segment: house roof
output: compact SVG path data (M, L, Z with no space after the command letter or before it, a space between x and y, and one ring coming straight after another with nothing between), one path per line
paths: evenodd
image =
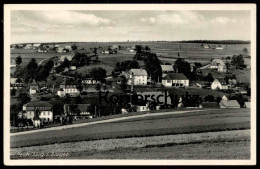
M11 84L15 84L17 79L18 78L11 78L10 81Z
M82 112L86 112L88 108L90 105L91 104L75 104L73 105L77 105L79 110ZM69 104L64 104L65 108L65 109L69 107L71 105Z
M211 61L211 65L214 66L216 65L217 67L218 64L224 66L226 64L220 59L214 59Z
M220 82L222 84L226 84L226 81L223 79L215 79L214 82Z
M63 80L61 84L59 85L78 85L78 82L73 80Z
M188 79L184 74L180 73L170 73L168 74L162 79L167 80L188 80Z
M162 71L174 71L173 66L174 65L161 65Z
M240 107L239 103L235 100L222 100L220 103L220 105L222 105L226 107Z
M250 108L251 106L251 102L245 102L245 106L246 108Z
M49 102L39 101L34 101L30 102L24 105L25 108L26 106L26 110L34 110L36 107L40 109L41 110L51 110L52 108L52 104L48 103Z
M38 86L38 84L34 81L29 85L32 86Z
M132 72L134 75L135 76L147 76L147 73L145 69L132 69L128 72Z
M124 77L119 76L114 78L112 77L113 78L108 78L105 80L110 81L118 81L119 80L120 81L124 79Z
M211 64L208 64L199 68L200 70L209 68Z

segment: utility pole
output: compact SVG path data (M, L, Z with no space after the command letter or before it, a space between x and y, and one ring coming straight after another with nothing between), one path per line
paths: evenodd
M96 105L95 107L95 118L96 116Z

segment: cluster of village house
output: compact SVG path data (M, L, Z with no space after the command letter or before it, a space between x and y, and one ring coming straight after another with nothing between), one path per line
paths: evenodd
M25 44L27 45L19 44L16 45L16 44L11 45L11 49L18 48L22 48L27 50L34 49L32 50L37 50L37 52L41 52L39 53L53 51L60 53L69 52L72 50L71 46L67 45L66 45L62 47L61 46L56 44L57 45L45 45L38 43L34 43L36 44Z
M161 84L165 87L184 87L186 88L190 86L189 80L184 74L180 73L175 73L172 65L161 65L162 71L162 80ZM53 116L52 106L50 103L42 101L31 101L23 106L23 110L26 111L26 115L25 115L27 119L34 119L35 112L36 108L39 112L39 118L47 121L52 122L54 117ZM127 84L131 86L139 85L146 86L149 81L149 77L145 69L133 69L122 73L127 79ZM80 92L77 87L78 84L76 82L72 83L69 80L69 84L65 79L60 85L60 87L57 93L58 96L63 97L67 94L72 96L76 96L80 94ZM231 108L240 108L240 106L236 100L228 100L226 96L224 95L221 102L218 104L214 102L212 103L202 103L200 107ZM219 59L213 59L210 64L202 67L199 69L212 69L216 70L220 72L226 72L226 67L223 61ZM82 79L83 92L91 93L91 92L95 93L99 92L93 88L83 87L85 86L92 85L101 84L101 82L90 78ZM231 83L227 84L225 80L221 79L214 79L210 87L212 90L221 89L228 89L231 87ZM78 104L78 108L81 112L80 114L87 117L91 118L92 117L88 111L87 112L89 104ZM29 95L34 95L40 90L37 84L34 82L30 84ZM22 82L17 83L16 78L11 78L11 89L16 89L24 87ZM137 111L149 111L148 103L142 103L137 106ZM122 84L122 77L119 76L115 78L107 79L107 81L111 81L118 84ZM144 95L149 95L153 94L155 97L162 94L162 92L140 92L137 94ZM73 60L71 55L61 55L59 59L61 63L66 57L69 61ZM69 104L65 104L64 107L65 113L72 115L69 108ZM38 43L33 45L25 46L25 48L36 49L40 46ZM250 102L246 102L244 107L250 108ZM127 113L127 109L122 109L122 113ZM157 110L161 107L157 105L156 109ZM74 70L77 68L75 67L69 68ZM167 104L171 102L170 100L167 100ZM177 106L181 106L181 97L180 100L180 104ZM54 47L60 48L56 44ZM72 50L70 49L65 46L65 49ZM50 46L45 46L45 48L49 48ZM198 85L200 88L201 86L199 83Z

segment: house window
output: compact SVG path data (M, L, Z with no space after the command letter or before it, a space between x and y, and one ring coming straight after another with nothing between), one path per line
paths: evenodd
M48 117L50 114L50 112L48 112Z
M167 80L167 83L171 83L171 80Z

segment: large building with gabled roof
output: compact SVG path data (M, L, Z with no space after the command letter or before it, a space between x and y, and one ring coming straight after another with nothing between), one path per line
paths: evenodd
M144 69L131 69L126 75L126 77L128 80L127 84L130 85L147 85L147 81L148 75L146 70Z
M39 118L48 122L52 122L53 120L53 115L52 104L48 103L49 102L39 101L33 101L28 103L24 105L23 106L23 110L26 111L26 115L25 115L27 119L31 119L33 120L35 116L35 113L38 112Z

